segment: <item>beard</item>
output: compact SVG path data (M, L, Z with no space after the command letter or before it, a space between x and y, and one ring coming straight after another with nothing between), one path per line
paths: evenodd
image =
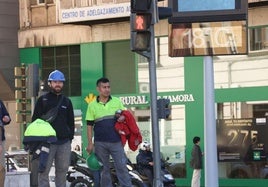
M55 88L51 88L52 92L57 93L55 94L60 94L62 91L62 87L58 86L53 87Z

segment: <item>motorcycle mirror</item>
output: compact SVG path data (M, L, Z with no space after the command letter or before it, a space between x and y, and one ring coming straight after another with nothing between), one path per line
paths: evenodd
M127 166L127 167L129 171L132 171L133 170L132 165L131 167L128 163Z

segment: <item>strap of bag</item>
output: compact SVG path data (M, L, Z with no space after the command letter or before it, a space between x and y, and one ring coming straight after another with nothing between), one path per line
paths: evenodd
M59 108L63 100L64 96L62 95L57 105L57 106L54 107L49 110L44 114L40 117L42 119L47 122L52 123L55 119L57 116Z
M56 107L57 107L58 109L61 104L64 98L64 95L61 95L60 101L58 103ZM43 107L46 108L47 104L47 101L43 100L45 99L42 99L43 103ZM46 95L42 96L47 99L48 99ZM54 108L54 107L53 106L53 108Z
M62 95L59 102L58 103L56 107L59 108L63 100L64 96L65 95Z

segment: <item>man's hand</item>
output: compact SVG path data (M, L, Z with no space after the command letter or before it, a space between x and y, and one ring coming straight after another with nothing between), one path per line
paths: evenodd
M90 153L94 150L93 149L94 146L92 142L89 142L87 147L86 150L88 153L88 154L92 154Z
M88 145L86 148L86 151L90 154L93 150L93 146L92 133L93 127L91 125L87 125L87 131Z
M121 115L120 115L118 119L117 120L117 121L122 123L123 122L125 121L125 116Z

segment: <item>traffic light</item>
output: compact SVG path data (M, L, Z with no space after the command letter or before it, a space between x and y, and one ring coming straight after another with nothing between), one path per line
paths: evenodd
M172 16L172 8L166 7L158 7L158 19L161 20L162 19L166 19Z
M152 8L152 0L131 0L131 9L130 22L130 26L131 34L130 32L131 38L131 50L134 51L139 52L146 51L150 51L151 32L152 18L153 9Z
M165 98L161 99L158 99L157 102L157 107L158 119L165 119L169 118L171 114L171 110L169 104L170 106L170 100L168 99L164 99Z
M157 9L158 13L157 11L157 19L159 20L168 18L172 16L172 8L168 7L160 7L157 5L158 8ZM158 0L158 2L163 1L165 0Z
M22 66L14 68L15 82L15 89L16 107L16 122L26 124L26 123L31 121L31 100L29 99L27 99L27 88L26 81L27 77L26 73L27 69L25 65L23 64Z

